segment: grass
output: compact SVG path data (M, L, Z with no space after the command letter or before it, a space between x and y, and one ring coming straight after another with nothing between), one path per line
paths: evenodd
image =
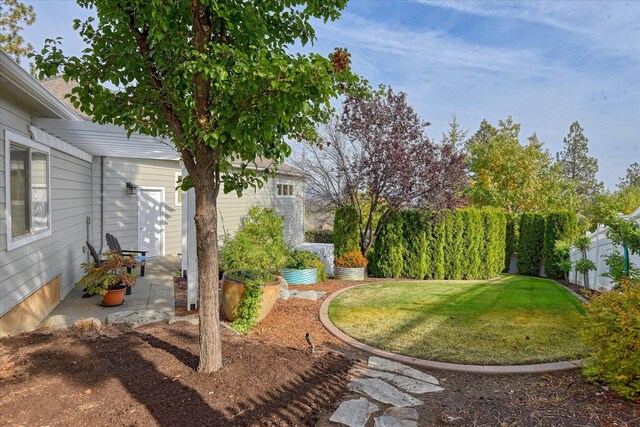
M583 311L580 301L562 286L550 280L516 275L502 275L499 279L487 282L462 281L450 282L387 283L366 285L349 290L340 295L329 305L329 317L336 326L352 337L375 347L415 357L446 362L495 365L540 363L578 358L588 353L580 337Z

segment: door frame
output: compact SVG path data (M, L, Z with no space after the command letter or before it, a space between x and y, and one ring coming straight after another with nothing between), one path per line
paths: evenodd
M137 216L138 220L137 223L137 236L138 248L141 249L140 238L140 211L141 193L144 191L159 191L161 194L161 199L162 207L160 215L160 227L161 231L160 250L159 257L165 257L165 206L166 202L165 193L165 187L147 186L139 186L138 189Z

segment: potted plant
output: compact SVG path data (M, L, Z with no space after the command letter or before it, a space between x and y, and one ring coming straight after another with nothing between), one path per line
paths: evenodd
M364 280L365 276L365 271L368 261L361 253L362 252L356 250L345 253L336 260L334 272L334 278L340 280Z
M135 264L133 257L120 255L113 251L106 252L104 261L99 264L92 262L83 263L82 266L85 275L76 285L85 287L88 294L93 295L103 295L103 300L100 304L106 307L120 306L123 302L126 289L135 285L135 279L136 273L132 268ZM127 272L129 267L132 272Z
M283 230L283 220L272 208L252 207L242 221L234 237L226 236L220 251L220 269L225 272L222 279L221 298L224 313L238 331L245 332L266 316L272 308L279 295L281 280L276 276L286 262L286 249Z
M235 270L223 273L222 286L222 304L224 312L228 320L232 321L237 329L243 332L249 329L268 315L278 298L281 286L280 278L267 272L256 270Z
M319 259L312 252L303 250L293 249L288 251L285 265L282 271L282 276L288 284L301 285L312 285L318 283L318 265L315 261Z

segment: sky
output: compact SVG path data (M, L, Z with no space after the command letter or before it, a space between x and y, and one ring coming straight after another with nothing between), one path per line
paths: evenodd
M589 141L590 154L598 159L600 170L597 176L612 190L631 162L640 162L640 1L507 1L351 0L338 22L315 22L317 41L302 50L328 54L336 47L345 47L352 54L352 69L374 85L387 84L397 91L407 91L409 101L423 119L432 123L427 134L438 141L452 114L471 135L484 118L493 124L510 116L522 126L521 141L535 132L552 154L560 150L571 123L578 119ZM78 54L84 46L71 27L73 19L86 17L89 13L70 0L23 0L35 6L37 22L24 30L24 37L38 49L42 47L45 38L62 36L65 54Z

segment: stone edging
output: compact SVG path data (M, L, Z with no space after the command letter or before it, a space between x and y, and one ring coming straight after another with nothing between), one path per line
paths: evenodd
M322 324L330 333L351 346L369 353L392 360L422 368L442 370L446 371L490 375L536 374L574 370L579 368L583 362L578 360L526 365L507 365L503 366L487 365L469 365L431 361L403 355L372 347L351 337L340 330L329 320L328 309L331 301L340 294L356 287L370 285L366 283L347 287L333 293L324 300L320 308L319 317Z

